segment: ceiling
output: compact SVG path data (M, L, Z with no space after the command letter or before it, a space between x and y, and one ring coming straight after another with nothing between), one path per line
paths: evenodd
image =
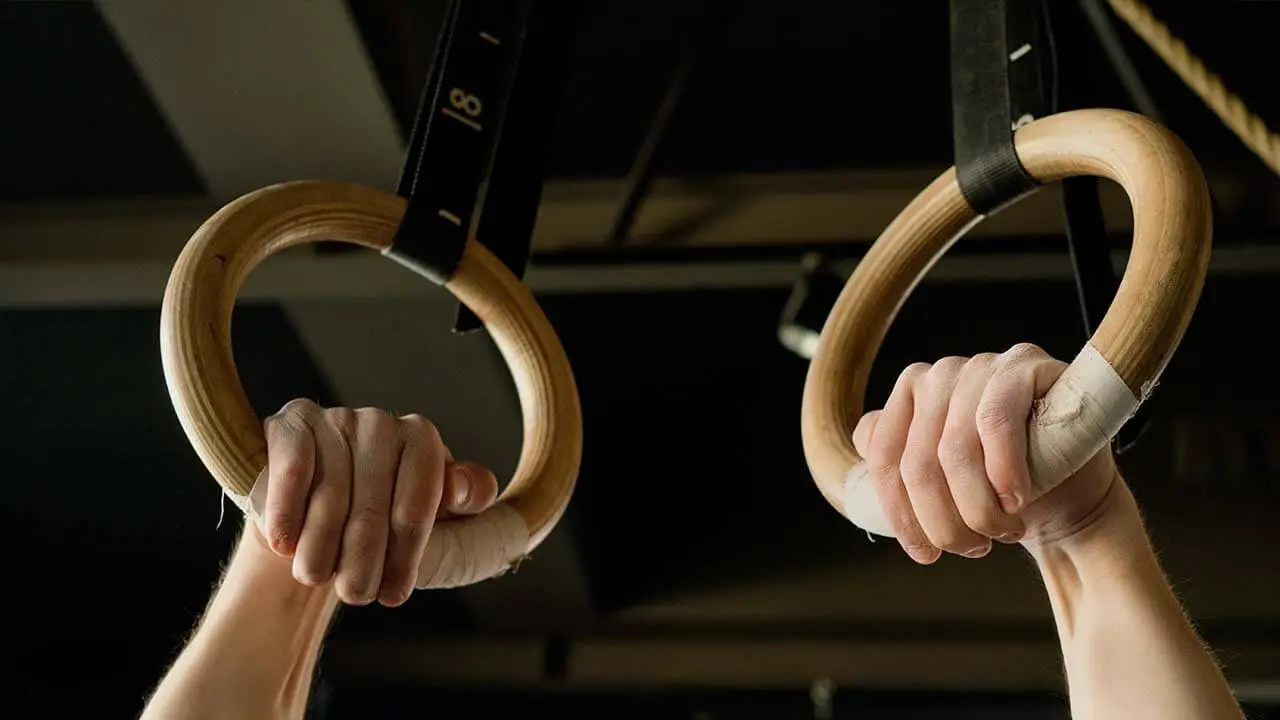
M414 702L484 711L545 706L551 712L726 718L811 716L810 683L827 676L847 689L836 717L935 717L939 705L988 717L1062 717L1053 629L1032 568L1016 552L916 569L884 543L871 544L824 504L805 471L797 424L806 363L778 344L777 325L804 252L824 252L846 273L882 228L951 159L947 14L938 3L692 2L588 3L556 122L528 280L566 347L581 391L587 442L580 484L563 525L517 574L457 592L419 593L406 609L347 611L331 637L318 701L335 717L381 717ZM202 607L237 529L177 425L163 381L156 338L160 300L173 258L194 229L224 202L265 184L303 178L344 179L393 190L444 4L387 0L179 3L158 0L0 3L0 400L10 480L0 506L15 603L4 632L42 628L9 654L24 661L4 671L12 696L133 713ZM1280 566L1268 556L1242 560L1239 548L1269 548L1280 498L1280 395L1241 365L1269 356L1269 333L1243 324L1277 301L1280 183L1127 28L1118 30L1165 123L1184 139L1205 168L1214 194L1217 254L1195 321L1153 401L1151 431L1125 461L1171 575L1241 692L1264 703L1280 682ZM292 398L420 411L435 419L456 455L481 459L506 478L519 452L519 407L504 366L485 334L449 336L455 306L445 294L372 255L297 253L270 261L251 277L235 315L236 362L256 410L265 416ZM1031 340L1065 357L1083 340L1056 192L1040 193L983 224L918 290L893 326L871 381L877 399L904 363ZM1280 2L1158 2L1152 9L1273 128L1280 125L1270 30L1280 18ZM624 244L607 240L634 162L687 44L712 17L726 17L683 98L653 185ZM1074 2L1053 6L1062 85L1077 106L1135 107ZM1122 263L1130 221L1122 193L1103 193L1113 251Z

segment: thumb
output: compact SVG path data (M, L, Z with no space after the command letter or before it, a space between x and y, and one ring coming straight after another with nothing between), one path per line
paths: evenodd
M484 466L473 462L459 461L446 464L444 493L440 506L440 515L468 515L477 514L492 505L498 495L498 484L493 472Z

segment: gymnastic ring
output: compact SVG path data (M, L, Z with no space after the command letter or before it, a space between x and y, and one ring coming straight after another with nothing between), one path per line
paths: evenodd
M247 274L265 258L288 247L325 240L337 240L387 252L405 210L405 201L396 195L349 183L306 181L274 185L244 195L219 210L196 231L175 263L166 289L161 318L161 348L165 377L179 420L194 449L228 496L257 521L265 485L256 481L268 462L262 424L251 408L238 375L231 347L231 319L236 297ZM523 413L523 447L514 475L495 505L476 516L437 522L415 585L419 588L463 586L504 573L541 542L563 514L573 492L581 461L582 423L577 387L563 346L529 290L484 246L472 239L467 242L460 264L444 286L483 321L511 371Z
M1199 298L1211 253L1211 214L1208 189L1202 171L1184 144L1169 131L1142 116L1115 110L1089 109L1047 116L1015 131L1015 146L1023 167L1042 184L1084 174L1113 179L1125 189L1133 208L1133 247L1116 296L1096 332L1044 398L1039 399L1029 420L1029 459L1033 500L1063 481L1103 448L1149 394L1182 338ZM802 437L807 464L818 487L831 505L862 529L887 537L893 534L878 501L869 472L853 446L851 434L862 413L869 372L880 345L899 308L926 271L964 232L981 220L964 200L953 167L931 182L884 231L851 276L826 321L806 379L801 415Z

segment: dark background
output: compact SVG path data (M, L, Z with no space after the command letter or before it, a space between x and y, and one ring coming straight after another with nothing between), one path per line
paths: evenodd
M400 717L430 708L445 717L534 711L574 716L717 718L814 717L808 684L747 674L741 682L671 682L648 670L592 684L576 680L574 658L579 640L844 638L850 643L1052 643L1055 636L1031 566L1009 550L983 567L947 558L936 571L909 566L887 543L871 545L822 501L806 474L797 424L806 362L779 345L775 332L790 287L746 285L737 289L559 292L539 297L575 366L587 431L580 486L560 530L578 555L590 610L586 620L541 627L537 618L498 629L457 593L420 593L404 610L348 609L332 634L317 692L318 717ZM234 514L219 522L219 497L173 417L160 366L158 297L147 307L0 306L0 434L7 459L0 505L0 542L5 549L2 673L14 717L64 708L106 717L133 716L194 624L240 527ZM1280 628L1274 515L1280 498L1280 398L1270 378L1277 269L1248 259L1209 278L1194 323L1151 404L1152 428L1124 464L1145 509L1166 566L1210 645L1223 648L1229 676L1249 681L1257 717L1274 717ZM734 174L941 169L951 162L945 9L929 2L827 3L742 2L687 97L658 172L664 177L713 179ZM11 2L0 5L0 199L6 209L145 198L199 198L211 192L94 2ZM581 34L548 171L555 180L613 181L627 174L694 22L719 9L708 2L594 4ZM877 402L905 363L1034 343L1069 358L1084 339L1073 282L1014 275L922 285L904 308L878 360L870 394ZM1167 122L1201 159L1219 201L1215 230L1218 248L1265 249L1280 239L1280 183L1139 41L1121 33ZM1274 91L1276 2L1153 2L1153 7L1272 127L1280 125L1280 99ZM925 672L840 689L835 718L1064 718L1062 688L1013 680L1001 690L961 687ZM237 309L234 329L240 374L259 414L268 414L295 396L346 403L279 302L247 302ZM441 3L352 0L348 7L398 126L409 127ZM871 237L684 248L678 237L657 248L640 237L622 247L535 251L535 267L579 269L795 261L808 250L856 260ZM394 651L437 639L515 638L542 647L541 677L525 681L435 678ZM1061 3L1056 28L1069 79L1099 106L1134 107L1072 3ZM1051 232L998 245L1022 257L1065 258L1063 239ZM558 581L554 577L510 590L503 612L517 613ZM875 591L902 595L900 613L859 608L857 598ZM0 224L0 248L14 255L31 240ZM390 671L352 668L383 647ZM930 616L941 597L966 598L954 614ZM815 577L846 575L813 600ZM405 339L419 344L452 343L443 324L437 337ZM399 382L431 388L427 373ZM508 384L503 377L474 377L467 382Z

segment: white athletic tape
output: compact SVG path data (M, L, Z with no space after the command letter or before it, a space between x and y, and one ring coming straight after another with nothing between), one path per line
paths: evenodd
M416 588L449 588L467 585L504 574L528 554L529 530L521 515L507 504L497 504L477 515L454 519L437 524L433 531L419 570Z
M845 516L858 527L870 533L886 537L896 537L879 502L869 467L866 462L859 462L848 471L843 482L842 502Z
M1036 405L1032 418L1029 436L1029 463L1034 496L1042 495L1078 470L1113 438L1136 411L1155 383L1149 383L1142 390L1144 398L1137 398L1119 375L1091 344L1086 344L1050 390Z
M504 574L528 554L529 530L522 516L508 505L499 503L476 515L440 521L434 526L417 575L416 588L453 588L471 584ZM263 514L265 509L267 484L264 470L255 483L248 497L224 490L227 497L265 533Z
M1033 498L1043 495L1081 467L1109 442L1139 407L1143 398L1136 397L1123 380L1091 344L1087 343L1046 395L1036 403L1029 425L1029 465L1033 488ZM869 469L865 463L857 463L844 477L841 498L845 516L860 528L876 535L895 537L892 528L880 505ZM1150 383L1143 389L1144 397L1155 383Z

